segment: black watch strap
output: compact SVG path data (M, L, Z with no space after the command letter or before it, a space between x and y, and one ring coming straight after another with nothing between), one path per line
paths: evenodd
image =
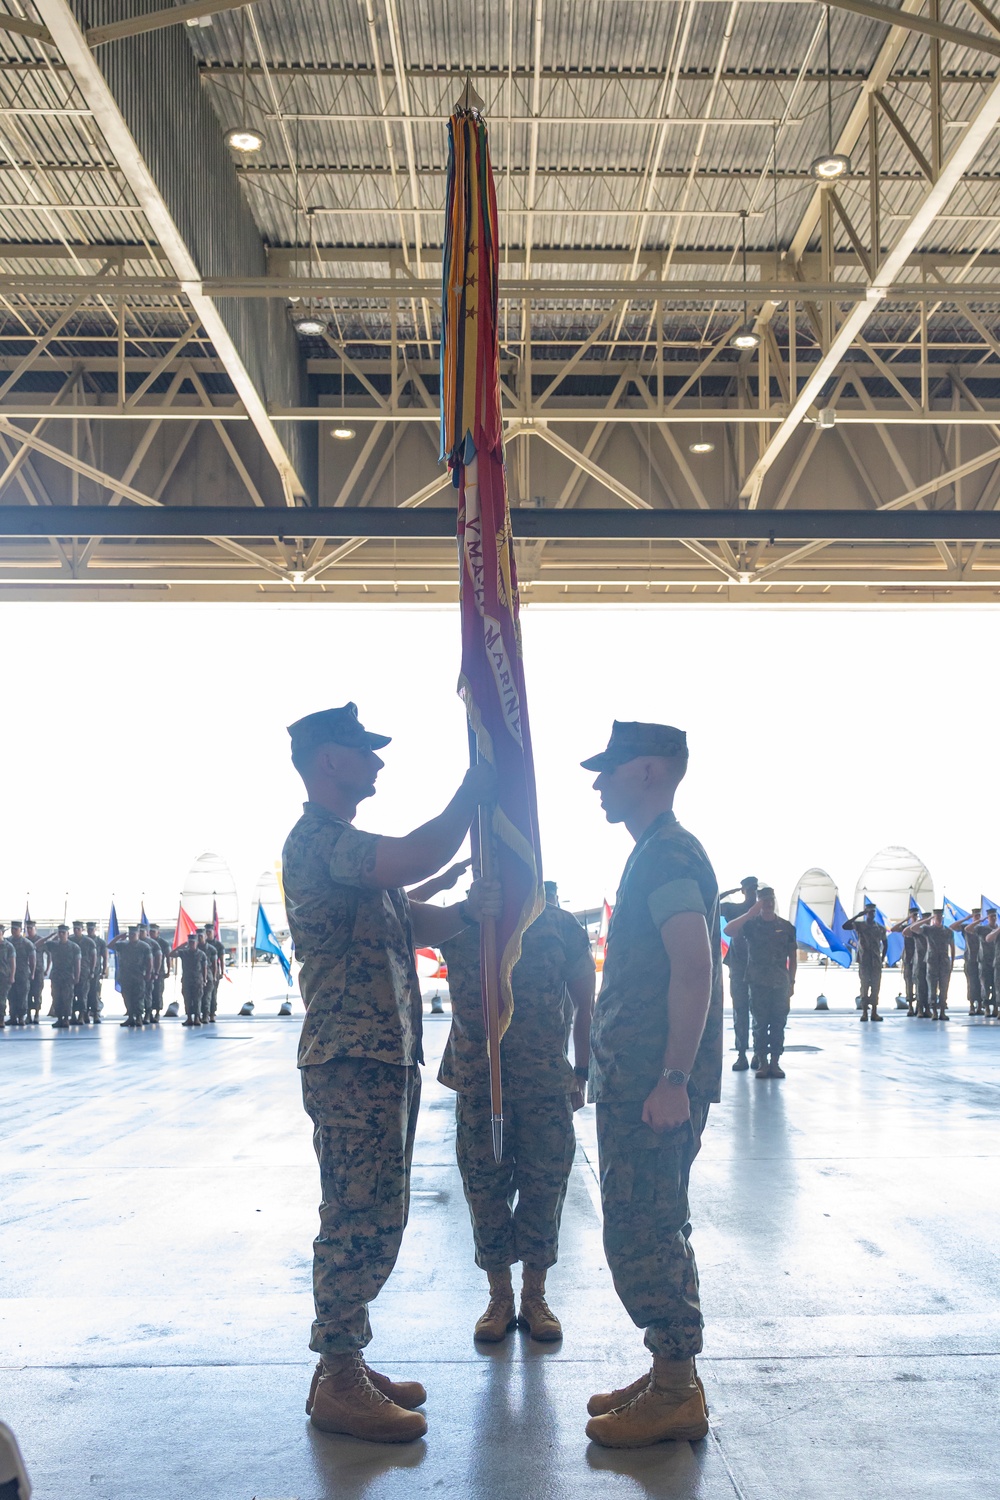
M589 1076L589 1067L581 1065L574 1066L574 1072L577 1078L584 1080L587 1080Z

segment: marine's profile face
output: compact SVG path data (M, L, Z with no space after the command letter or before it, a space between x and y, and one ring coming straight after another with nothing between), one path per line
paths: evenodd
M600 772L592 786L599 794L602 808L608 822L614 824L626 821L632 811L638 807L645 783L645 762L641 757L620 764L612 769Z
M776 909L775 898L772 896L764 896L760 898L763 914L769 916L774 914Z
M376 790L376 779L385 762L369 747L344 746L332 742L323 748L332 778L344 791L349 793L358 801L373 796Z

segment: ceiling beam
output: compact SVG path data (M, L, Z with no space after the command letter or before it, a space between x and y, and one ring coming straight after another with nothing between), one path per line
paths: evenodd
M914 11L901 11L896 7L880 3L875 0L827 0L835 9L847 11L892 26L899 26L950 43L1000 57L1000 40L992 36L944 23L939 20Z
M893 542L976 541L1000 542L1000 511L914 510L855 511L846 508L747 512L729 509L603 508L540 509L532 506L511 508L512 531L516 538L568 541L724 540ZM8 537L253 538L319 537L429 540L455 537L455 508L331 507L304 510L291 517L280 507L160 506L110 478L90 470L91 477L140 501L138 507L78 506L0 506L0 536ZM24 441L24 435L13 430L9 435ZM43 451L49 446L35 441L32 445Z
M228 375L278 473L287 505L293 506L306 495L306 486L267 411L266 399L253 380L242 352L213 297L202 289L200 268L131 132L109 82L89 47L68 0L36 0L37 7L93 116L95 123L124 175L186 295L226 369Z

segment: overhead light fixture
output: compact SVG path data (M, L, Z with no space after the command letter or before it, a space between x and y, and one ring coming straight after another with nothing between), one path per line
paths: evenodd
M715 447L714 443L703 438L699 439L689 444L689 452L696 455L702 455L710 453L714 451Z
M830 5L826 6L827 92L828 150L813 160L809 169L812 176L819 181L828 182L837 181L851 172L852 165L849 157L836 151L833 130L833 104L831 26Z
M347 441L353 439L356 435L355 429L346 425L337 425L331 431L331 436L335 439L341 441Z
M744 295L744 318L742 326L734 332L729 341L731 347L739 351L747 351L757 348L761 341L749 318L748 303ZM742 277L745 292L747 282L747 256L746 235L747 209L740 209L741 229L741 243Z
M264 143L263 135L249 124L247 112L247 59L246 36L246 6L241 11L241 74L240 125L226 132L225 141L229 148L241 154L251 154L260 150Z
M297 332L304 336L321 336L326 326L325 321L312 314L307 314L294 319L294 325Z
M225 141L229 148L242 154L249 154L260 150L264 143L263 134L249 126L240 126L226 132Z

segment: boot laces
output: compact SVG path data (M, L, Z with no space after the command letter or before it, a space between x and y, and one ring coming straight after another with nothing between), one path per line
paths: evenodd
M362 1350L353 1351L350 1364L343 1373L349 1375L352 1388L372 1405L385 1404L389 1399L372 1384ZM338 1372L327 1371L325 1363L319 1381L334 1379Z

